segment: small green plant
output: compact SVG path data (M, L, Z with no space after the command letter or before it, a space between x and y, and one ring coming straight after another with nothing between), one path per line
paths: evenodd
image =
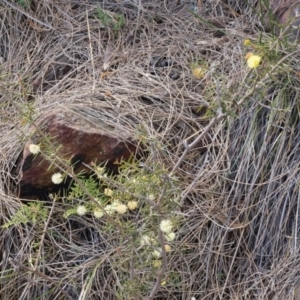
M168 257L175 249L177 235L175 231L179 228L180 220L178 216L179 208L179 190L176 178L170 178L167 171L162 166L154 164L150 167L141 167L139 161L132 160L128 162L121 162L119 166L120 173L116 175L109 175L105 167L94 165L94 176L87 179L79 178L80 183L75 183L64 203L71 206L64 214L65 218L75 215L83 216L88 215L104 221L105 225L104 230L114 245L121 252L112 259L112 264L118 276L119 285L116 294L119 299L128 299L133 296L141 298L145 298L153 288L158 277L157 272L162 274L158 284L159 287L168 278ZM89 191L89 196L82 190L82 186Z
M97 8L97 17L103 26L107 29L112 29L115 36L118 34L118 33L123 27L125 23L124 16L120 14L116 13L111 16L106 12L103 10L99 8Z
M33 224L44 221L47 219L48 213L48 209L44 207L42 202L35 201L27 205L26 204L22 205L22 206L11 219L11 220L5 223L2 227L5 228L9 228L7 227L23 224L25 224L29 222Z
M30 7L31 3L31 0L19 0L17 1L18 5L23 6L21 7L26 8Z

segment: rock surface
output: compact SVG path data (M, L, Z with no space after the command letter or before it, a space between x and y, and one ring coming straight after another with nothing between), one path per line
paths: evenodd
M19 185L20 197L30 199L37 199L46 198L51 193L56 192L66 184L56 185L52 183L51 178L52 174L61 171L56 167L41 153L35 156L29 152L29 144L41 144L41 152L48 152L45 148L46 141L50 140L54 147L52 151L56 153L58 157L68 160L72 164L74 172L77 174L83 171L88 175L92 171L83 164L90 165L93 161L98 164L107 163L107 168L112 171L116 170L116 166L114 162L128 159L136 150L136 149L129 134L124 132L116 132L115 128L104 124L92 122L72 111L56 110L45 115L35 123L37 130L33 128L33 133L30 140L26 143L23 154L19 176L20 181Z
M289 40L294 41L298 40L300 37L300 27L299 29L300 21L300 1L292 0L274 0L269 3L271 3L271 10L274 15L275 19L274 21L278 23L278 26L275 26L275 31L276 35L280 35L284 31L284 37L288 37Z

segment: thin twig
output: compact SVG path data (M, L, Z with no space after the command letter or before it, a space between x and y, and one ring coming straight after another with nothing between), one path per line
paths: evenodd
M165 183L162 191L159 197L157 205L158 220L158 224L159 240L161 248L161 254L163 263L162 267L158 273L157 274L157 279L155 284L148 298L150 300L154 298L159 289L160 288L163 277L167 269L167 259L165 247L165 241L163 233L160 228L161 218L162 213L161 209L162 203L164 199L166 191L166 180L165 178Z
M89 22L88 11L86 11L87 30L88 32L89 42L89 46L91 61L93 73L93 81L92 94L94 94L96 85L95 70L94 60L92 43L91 36L90 26Z
M172 177L179 167L185 158L188 153L198 144L200 140L204 138L208 133L211 128L216 124L217 124L222 120L225 118L226 114L222 113L220 113L220 114L213 118L203 131L191 144L187 144L187 143L185 140L186 146L185 144L185 149L183 153L171 171L169 176Z
M50 277L39 271L35 269L35 270L30 268L15 260L11 258L9 258L9 262L13 265L14 265L24 270L32 273L48 281L52 284L62 293L63 293L66 298L72 300L73 298L63 289Z
M24 11L24 10L19 7L15 6L14 4L9 2L5 0L3 0L5 4L20 12L26 16L30 19L34 21L39 24L44 26L50 30L55 30L55 28L50 25L43 22L35 18L28 13Z
M43 247L46 234L49 224L50 220L51 220L55 205L56 201L56 197L54 197L52 204L52 206L46 222L42 236L40 241L40 245L38 250L37 255L35 266L35 269L37 269L39 263L39 259L41 254L42 247Z

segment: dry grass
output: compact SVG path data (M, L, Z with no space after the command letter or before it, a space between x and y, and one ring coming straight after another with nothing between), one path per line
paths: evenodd
M125 130L135 134L138 124L144 124L149 136L165 146L164 151L150 154L147 160L161 163L170 171L180 162L174 173L180 180L182 214L184 219L176 245L185 251L174 251L168 262L169 274L177 274L176 284L162 286L153 299L293 299L293 292L299 281L299 167L300 131L297 66L299 54L286 43L277 43L271 36L260 32L260 17L242 1L233 8L221 1L198 1L202 21L180 7L178 1L148 1L129 1L123 6L120 1L104 1L99 5L114 18L119 14L125 16L125 25L119 31L104 27L97 17L97 1L32 1L32 7L23 7L11 1L0 0L0 28L1 142L0 168L1 172L1 223L7 222L21 205L21 201L11 193L17 180L15 166L30 127L29 117L33 120L44 112L59 107L76 111L83 117L108 122L119 131ZM14 226L8 229L1 229L1 256L0 291L2 299L65 299L62 289L73 299L114 299L119 287L116 261L120 254L118 246L113 239L100 230L103 223L90 217L63 219L60 203L49 202L50 216L45 224ZM246 37L258 41L260 36L277 48L276 52L290 68L282 68L283 76L268 77L250 93L255 84L243 58L246 52L243 41ZM203 81L192 77L191 64L204 62L211 67ZM175 64L162 68L153 68L150 63L153 57L171 58ZM60 64L65 72L60 78L49 84L50 72ZM220 102L229 110L208 129L206 125L217 115ZM186 143L190 144L205 131L205 136L183 157Z

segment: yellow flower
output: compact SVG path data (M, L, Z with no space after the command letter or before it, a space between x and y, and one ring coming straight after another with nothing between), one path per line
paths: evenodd
M51 178L52 182L55 184L59 184L63 181L63 177L61 173L54 173Z
M160 228L162 232L167 233L171 233L173 228L172 222L171 221L167 219L168 220L162 220L160 224Z
M149 237L151 236L144 234L146 235L142 235L141 238L140 242L142 246L148 245L152 245L155 244L156 241L155 240L153 237Z
M171 232L167 234L166 233L165 238L168 242L169 240L169 242L174 240L176 236L174 232Z
M79 205L77 208L77 214L81 216L85 215L87 211L86 207L83 205Z
M127 205L130 211L131 210L135 210L138 206L138 202L134 200L130 201L128 201Z
M117 199L115 199L111 204L111 209L115 211L116 211L117 206L118 206L122 203Z
M194 68L193 71L193 76L198 79L203 79L205 76L207 72L208 71L204 68L202 67L196 67L198 68Z
M104 209L105 211L108 215L112 215L115 211L115 208L111 205L106 205Z
M121 214L125 214L127 211L127 206L124 204L120 204L116 206L115 209L117 212L117 213Z
M166 281L162 281L161 284L161 286L165 286L166 285Z
M102 210L98 208L94 209L94 213L93 211L95 217L98 218L104 217L103 216L104 214Z
M156 197L152 194L150 194L149 196L148 194L148 198L150 201L154 201Z
M244 46L248 46L251 45L251 41L249 39L245 39L247 40L244 40Z
M39 153L40 151L40 146L36 144L30 144L29 147L29 151L33 154L35 155Z
M167 244L165 246L165 250L166 252L170 252L171 250L171 246Z
M154 250L152 253L154 257L159 258L161 257L161 251L159 250Z
M104 190L104 194L109 197L112 197L113 195L113 190L109 189L110 188L105 188Z
M162 266L162 261L160 260L153 260L152 265L154 266L152 267L158 268Z
M250 69L253 69L258 67L261 61L261 57L257 55L251 55L247 60L247 64Z

